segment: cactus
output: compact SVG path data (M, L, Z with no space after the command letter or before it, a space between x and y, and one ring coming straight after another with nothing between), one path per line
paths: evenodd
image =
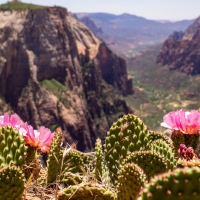
M105 188L100 185L86 184L81 184L69 187L68 187L60 191L58 195L58 200L66 200L68 199L73 200L115 200L116 198L115 193Z
M181 169L177 169L173 171L158 175L153 178L152 179L149 184L145 185L145 186L142 193L138 199L141 200L177 200L177 199L184 200L199 200L200 198L200 169L196 167L190 168L185 168Z
M175 154L178 155L178 151L180 144L184 144L185 141L184 136L182 132L177 130L175 130L172 132L171 139L172 139L175 150Z
M184 144L188 147L192 147L195 151L199 142L199 133L197 134L183 134L184 138Z
M167 169L172 169L176 166L176 162L175 155L172 148L171 147L171 146L161 139L160 139L153 141L151 144L151 150L156 152L160 154L167 162Z
M65 156L64 161L64 165L63 169L67 168L67 171L70 172L74 173L78 173L82 174L87 171L87 167L88 168L90 163L89 160L88 156L85 154L75 149L73 149Z
M36 149L34 147L28 146L27 147L27 151L26 158L25 163L26 161L26 165L28 165L35 159L36 153Z
M13 166L5 166L0 169L0 190L0 199L3 200L11 199L14 200L21 200L25 186L24 179L24 177L22 173L17 167Z
M171 148L174 148L173 143L171 139L165 135L164 134L152 131L149 131L149 137L148 137L151 142L155 141L156 140L161 139L171 146Z
M143 187L146 182L146 176L141 168L137 165L133 163L128 163L123 166L122 165L118 174L117 196L117 199L120 200L125 200L136 199L137 195L138 196L141 189L141 187Z
M149 150L147 151L140 151L134 152L127 156L123 163L130 163L132 162L136 164L141 168L142 168L147 176L147 180L149 181L151 177L157 174L167 171L167 161L159 154L155 152Z
M63 153L62 153L61 149L62 131L59 129L57 129L55 133L55 135L53 139L52 143L48 157L47 166L47 183L52 183L56 181L58 175L60 174L61 170L61 162Z
M82 176L79 174L75 174L70 172L66 172L62 177L61 179L63 184L64 183L66 185L75 185L80 184L83 180L83 176Z
M180 132L182 131L174 130L172 133L171 138L173 142L175 149L176 154L177 154L180 144L184 144L188 147L192 147L195 150L197 147L199 140L199 134L187 134Z
M138 117L128 114L130 115L126 115L113 124L109 131L108 131L105 143L105 158L107 166L109 170L111 179L113 183L116 183L117 177L117 172L122 161L129 153L140 150L144 150L149 149L148 144L148 131L146 126Z
M104 156L102 150L102 144L101 139L97 139L96 141L95 148L95 171L96 179L100 181L101 181L101 179L104 169Z
M2 166L12 164L20 167L24 165L25 163L25 158L27 149L25 145L23 137L22 137L16 129L10 126L3 126L5 127L0 127L0 166Z

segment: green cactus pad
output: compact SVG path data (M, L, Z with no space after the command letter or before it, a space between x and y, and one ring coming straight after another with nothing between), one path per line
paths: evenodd
M102 150L102 144L101 139L97 139L95 145L95 175L97 179L98 180L100 181L101 180L104 169L104 158Z
M179 169L159 175L155 176L150 182L150 183L145 186L139 198L139 200L188 200L199 200L200 198L200 169L196 167L192 167L194 168L187 168Z
M62 132L60 129L56 131L52 143L48 157L47 166L47 184L52 183L56 181L57 177L61 172L61 165L63 153L61 150Z
M69 200L67 199L74 200L115 200L116 198L115 193L112 192L105 188L100 185L94 185L90 184L84 185L85 184L80 184L78 185L72 186L64 189L59 192L58 196L58 200Z
M83 176L82 176L79 174L75 174L70 172L66 172L62 177L61 180L62 178L62 183L64 183L66 185L75 185L80 184L83 180Z
M173 151L173 150L170 145L161 139L160 139L153 141L151 144L151 150L156 152L160 154L167 162L167 165L168 169L172 169L176 166L176 162L175 155Z
M157 174L162 173L166 171L167 171L167 161L159 154L155 152L153 152L149 150L150 151L140 151L134 152L127 156L128 157L124 160L124 164L126 163L130 163L132 162L136 164L141 168L142 168L147 176L147 180L149 181L151 177L152 177Z
M161 139L171 146L171 148L174 148L173 143L173 142L170 138L163 134L158 132L150 131L149 132L149 139L151 142L156 140Z
M67 169L68 172L84 174L86 172L90 162L88 156L86 154L79 151L75 149L73 149L65 156L64 161L64 165L63 169Z
M14 200L21 200L25 186L24 179L24 177L21 171L17 167L11 166L5 166L0 169L0 199L3 200L9 200L7 199Z
M117 196L117 199L120 200L125 200L136 199L139 194L141 187L143 187L146 182L146 176L141 168L137 165L133 163L128 163L123 166L122 165L118 174Z
M26 154L27 148L25 145L23 137L22 137L16 129L10 126L6 126L4 127L0 127L0 166L2 166L12 164L20 167L24 165L25 163Z
M122 161L126 156L132 152L140 150L145 150L149 149L148 142L148 132L147 127L139 118L134 115L128 114L130 115L126 115L113 124L107 134L104 148L105 150L105 157L106 163L110 173L111 180L116 183L117 177L117 172Z

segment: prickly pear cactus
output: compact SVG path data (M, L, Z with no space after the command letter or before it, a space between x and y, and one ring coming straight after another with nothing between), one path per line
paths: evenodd
M67 171L73 173L77 173L84 174L87 170L87 169L89 166L90 162L88 156L86 154L79 151L75 149L73 149L65 156L64 161L64 165L63 169L67 169Z
M148 150L150 151L140 151L134 152L127 156L125 160L124 159L124 164L126 163L130 163L132 162L136 164L141 168L142 168L147 176L147 180L149 181L151 177L152 177L157 174L167 171L167 161L159 154L155 152Z
M105 188L100 185L86 184L79 184L81 185L76 185L69 187L66 188L60 191L58 195L58 200L68 200L66 199L75 200L115 200L116 198L115 193Z
M172 170L175 166L176 168L176 162L175 155L172 148L171 147L171 146L161 139L160 139L153 141L151 144L151 150L160 154L167 162L167 169L168 169Z
M141 195L138 200L161 200L159 199L166 200L199 200L200 198L200 169L195 167L193 168L186 168L188 167L181 169L177 169L173 171L158 175L151 179L150 183L146 185L145 186Z
M133 163L128 163L126 164L121 166L120 170L118 174L117 196L117 199L120 200L125 200L136 199L138 196L141 189L147 181L146 179L146 175L145 175L143 170L137 165Z
M101 180L104 169L104 157L102 149L102 144L101 139L97 139L95 145L95 175L97 179L98 180L100 181Z
M111 179L113 183L117 183L117 172L122 161L126 156L132 152L140 150L144 150L149 149L148 142L148 131L146 125L139 118L134 115L128 114L130 115L126 115L113 124L109 131L108 131L105 143L105 158L107 166L109 170Z
M52 143L48 157L47 166L47 184L55 182L57 177L60 173L61 169L61 162L63 153L62 153L61 149L62 133L61 129L57 129L55 133L55 135L53 139Z
M21 171L21 170L16 167L12 166L5 166L0 169L0 190L0 199L3 200L8 200L6 199L15 200L21 200L25 186L24 177Z
M156 140L161 139L171 146L173 148L174 148L173 143L173 142L170 138L163 134L158 132L150 131L149 132L149 140L152 142Z
M83 176L82 176L79 174L75 174L70 172L66 172L62 177L62 183L63 183L68 186L69 185L75 185L80 184L83 180Z
M25 160L27 148L26 148L23 137L22 137L16 129L10 126L0 127L0 166L2 166L12 164L20 167L24 165L25 164Z

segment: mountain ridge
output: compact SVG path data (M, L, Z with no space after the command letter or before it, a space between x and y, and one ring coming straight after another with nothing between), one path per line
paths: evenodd
M104 40L109 47L119 55L125 58L135 56L135 52L137 53L141 49L145 49L150 46L164 42L173 31L182 31L186 29L194 20L184 20L176 22L172 22L162 23L155 20L149 20L143 17L138 16L125 13L120 15L111 14L107 13L75 13L80 20L83 17L87 17L95 23L97 27L101 28L103 34L95 33L100 39Z

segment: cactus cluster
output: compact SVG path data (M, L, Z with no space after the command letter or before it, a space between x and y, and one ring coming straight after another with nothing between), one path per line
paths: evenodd
M140 118L134 115L129 114L124 116L112 125L106 136L104 147L100 139L96 139L95 149L95 153L84 153L77 150L74 145L66 147L62 147L62 130L58 128L52 136L48 130L44 133L54 140L41 143L36 135L33 135L33 129L25 125L26 130L22 129L22 133L27 132L25 137L21 134L19 129L11 126L4 126L0 127L0 163L1 167L0 172L1 187L0 194L0 199L22 199L23 194L25 187L25 181L29 182L33 174L29 174L28 177L24 166L36 166L37 176L34 178L45 187L48 187L55 192L54 197L59 200L87 200L140 200L179 199L188 200L192 198L195 200L200 199L200 169L194 166L200 166L200 162L192 147L186 147L182 142L195 146L197 140L196 135L186 136L177 130L172 133L172 140L161 133L150 131ZM41 154L41 151L48 153L47 166L43 166L38 163L38 157L34 156L36 152ZM41 138L45 138L41 134L46 128L42 128L40 133Z

